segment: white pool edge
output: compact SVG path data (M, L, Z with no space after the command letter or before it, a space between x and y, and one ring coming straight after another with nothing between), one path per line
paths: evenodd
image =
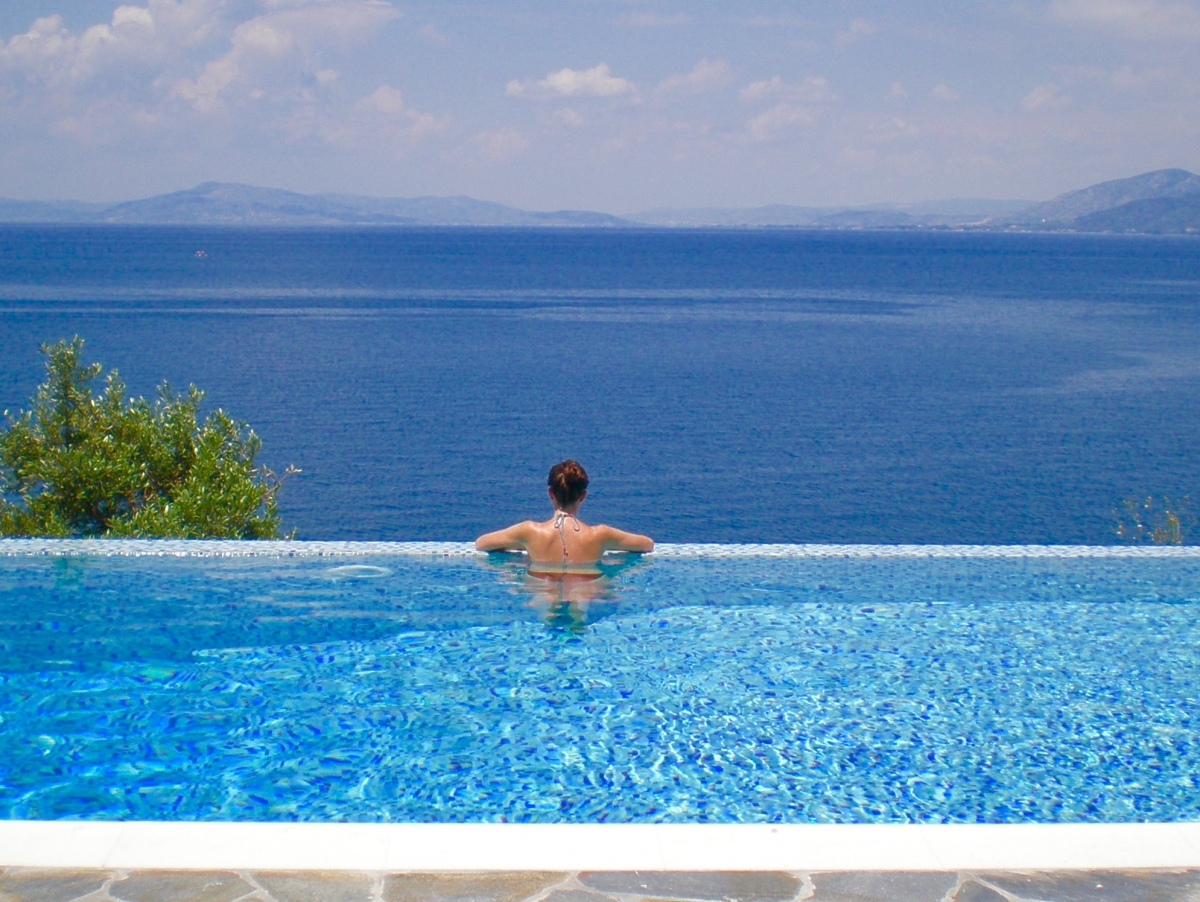
M173 870L230 870L420 872L437 871L895 871L1173 869L1200 867L1200 823L1150 824L881 825L692 825L320 824L166 822L0 821L0 866L14 867Z
M75 555L133 557L335 557L389 555L440 558L483 558L471 543L451 542L359 541L282 541L99 539L0 539L0 556L66 556ZM855 544L756 544L660 543L648 558L911 558L1200 558L1200 546L979 545Z

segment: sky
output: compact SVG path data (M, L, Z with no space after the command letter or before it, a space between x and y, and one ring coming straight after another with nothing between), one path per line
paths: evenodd
M531 209L589 209L619 214L664 207L863 204L968 197L1040 200L1100 181L1167 167L1200 170L1200 0L923 0L679 2L608 0L133 0L0 0L0 196L23 199L129 200L219 180L288 189L392 197L463 194Z

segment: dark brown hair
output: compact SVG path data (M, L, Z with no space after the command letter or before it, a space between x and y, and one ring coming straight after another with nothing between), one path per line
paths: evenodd
M551 468L547 483L559 508L567 508L580 500L588 486L588 477L582 466L573 460L568 459L557 464Z

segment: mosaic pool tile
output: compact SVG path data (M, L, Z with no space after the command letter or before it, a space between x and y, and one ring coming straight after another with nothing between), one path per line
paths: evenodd
M751 823L1128 822L1200 819L1200 656L1200 557L1143 555L666 557L641 562L577 587L535 579L509 558L365 554L349 557L9 555L0 567L0 817L120 819Z
M0 539L0 555L80 555L144 557L351 557L393 555L439 558L486 557L470 543L444 542L160 540L72 539ZM1171 546L923 545L876 545L659 543L649 557L658 558L1117 558L1200 558L1200 546Z

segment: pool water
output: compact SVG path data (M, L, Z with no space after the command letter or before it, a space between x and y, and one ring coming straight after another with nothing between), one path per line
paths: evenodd
M8 818L363 821L655 822L1112 822L1200 819L1200 557L1189 554L1137 557L1106 550L1052 554L875 555L859 550L779 556L713 551L636 561L601 580L554 583L529 577L515 559L458 555L210 556L0 555L0 816Z

